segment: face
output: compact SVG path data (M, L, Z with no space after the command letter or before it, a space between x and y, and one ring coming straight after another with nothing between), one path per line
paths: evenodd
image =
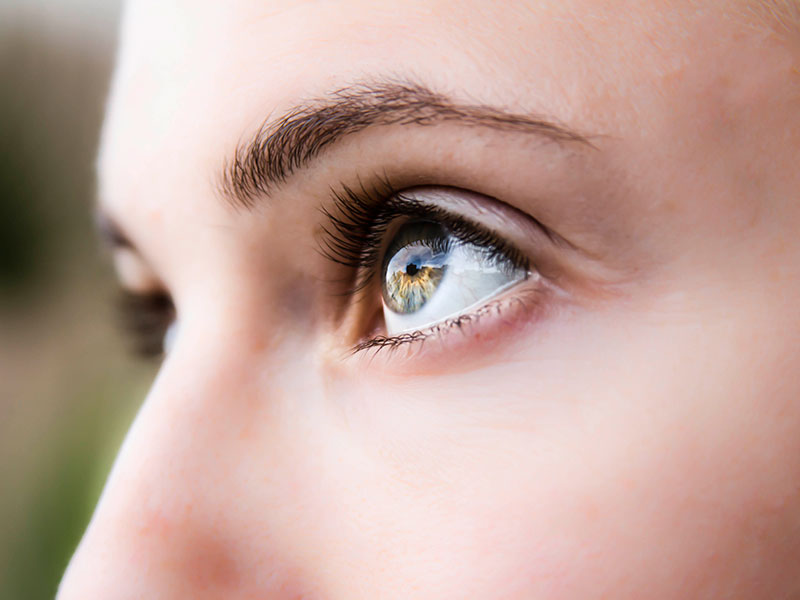
M780 598L800 595L800 320L796 309L800 298L800 46L755 18L741 3L647 2L621 8L582 0L520 3L452 2L136 2L129 4L100 158L102 220L115 243L117 266L151 350L168 328L166 358L121 450L96 513L62 583L59 598Z

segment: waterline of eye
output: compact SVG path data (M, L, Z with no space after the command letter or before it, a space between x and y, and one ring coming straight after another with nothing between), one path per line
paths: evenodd
M422 325L416 324L405 327L392 328L391 324L397 325L399 320L397 314L392 311L384 301L383 306L384 323L386 323L387 335L391 336L409 334L434 327L438 324L464 316L477 311L481 307L512 288L524 281L540 281L541 275L536 272L523 272L520 276L497 288L489 295L479 299L472 303L457 310L438 317L434 320Z

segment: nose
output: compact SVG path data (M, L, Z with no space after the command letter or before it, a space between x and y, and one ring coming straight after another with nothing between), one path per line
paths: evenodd
M252 375L265 372L263 363L257 371L240 360L223 361L217 356L204 357L190 351L179 357L177 348L147 397L123 445L89 527L68 568L57 595L58 600L116 599L288 598L311 596L302 586L308 579L291 560L292 537L286 527L286 502L281 491L290 463L285 428L276 414L275 397L265 397L263 383Z

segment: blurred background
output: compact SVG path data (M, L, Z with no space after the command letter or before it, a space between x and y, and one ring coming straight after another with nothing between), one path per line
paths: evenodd
M90 517L115 454L155 371L154 365L139 364L126 353L125 341L116 329L114 305L116 291L111 270L94 236L91 214L94 189L94 157L116 44L119 3L115 0L0 0L0 600L50 599Z

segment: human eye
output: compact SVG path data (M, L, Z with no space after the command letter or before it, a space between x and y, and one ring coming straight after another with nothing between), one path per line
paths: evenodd
M143 292L121 289L117 303L119 322L129 341L130 347L134 354L144 359L158 359L162 357L169 351L176 332L176 315L174 305L168 293L156 290Z
M113 218L101 210L97 210L94 216L97 233L114 266L118 278L119 288L115 303L117 322L125 335L130 349L135 356L147 359L160 359L169 351L177 331L177 311L171 295L166 289L161 279L142 254Z
M351 339L355 351L398 347L436 338L445 339L453 330L468 335L476 333L477 322L507 316L505 312L541 307L551 287L537 264L536 236L523 235L531 228L540 229L538 239L548 239L541 224L489 197L456 188L434 187L412 188L394 193L387 183L374 190L345 188L336 194L334 210L327 213L330 224L324 231L324 253L337 264L343 265L351 272L344 294L349 301Z

